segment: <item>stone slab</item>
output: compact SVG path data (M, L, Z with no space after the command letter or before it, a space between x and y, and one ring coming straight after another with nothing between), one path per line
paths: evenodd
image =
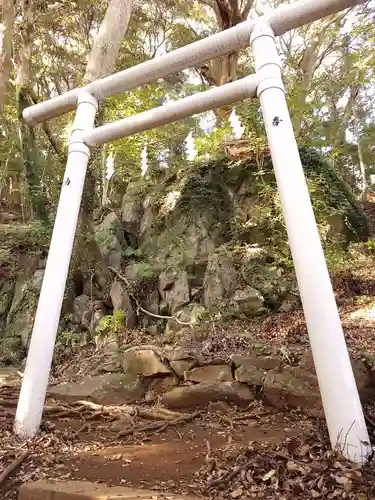
M212 402L223 401L234 403L240 406L246 406L256 398L248 386L248 385L235 382L217 382L213 383L201 383L188 386L182 386L176 387L162 395L161 401L165 406L172 409L181 408L192 408L203 407Z
M19 385L21 381L21 379L19 375L18 374L17 369L11 367L7 367L1 368L0 366L0 388L5 387L15 387Z
M233 381L233 378L230 366L226 365L210 365L206 366L198 367L184 372L184 380L193 382L198 383L222 382Z
M198 500L197 497L189 497L171 493L163 493L155 491L124 487L111 487L94 483L82 481L52 482L45 482L33 482L22 485L19 490L18 500L167 500Z
M80 382L72 383L63 383L49 388L48 395L55 400L72 402L82 400L88 400L103 405L131 403L143 399L150 381L145 378L141 379L137 375L118 373L108 373L101 375L97 375L83 378Z

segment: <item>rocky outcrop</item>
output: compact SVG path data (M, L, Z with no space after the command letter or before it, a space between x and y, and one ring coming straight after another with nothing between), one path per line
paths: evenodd
M358 390L360 394L362 401L365 402L369 399L374 391L372 387L371 377L372 375L370 370L368 366L361 360L355 359L351 359L352 367ZM304 354L301 359L299 364L299 368L311 374L316 375L314 363L311 350L309 348Z
M279 356L258 356L253 353L232 355L229 359L211 358L181 347L165 351L150 345L129 348L123 352L120 347L117 352L111 352L107 360L102 363L99 371L111 371L111 364L113 373L107 373L88 378L77 384L65 384L51 388L51 394L56 398L82 399L87 398L96 402L126 403L139 401L153 401L159 398L163 404L169 408L197 408L219 401L245 406L256 398L262 398L266 404L279 409L299 409L314 417L323 417L323 409L316 375L311 372L311 362L306 354L301 361L301 366L285 366ZM363 398L367 398L372 392L372 384L369 369L361 361L352 361L359 391Z
M182 348L177 348L168 354L169 364L172 369L177 376L182 379L184 378L184 373L194 367L198 365L199 361L199 356L195 353Z
M183 379L184 378L184 374L196 365L196 360L182 359L183 360L170 361L170 365L172 369L177 376Z
M15 283L13 279L3 280L0 286L0 328L3 328L6 322L7 315L10 310L12 304L14 293L15 287Z
M136 239L139 233L140 225L144 209L142 201L139 197L137 191L136 184L130 183L124 196L122 208L122 219L123 227L126 232L134 237L133 241L136 243Z
M168 337L168 335L180 330L184 327L192 327L200 324L205 315L206 315L207 311L202 305L193 302L178 310L175 314L173 318L168 319L165 330L165 336Z
M119 271L121 268L121 263L124 247L126 246L123 231L122 225L115 212L110 212L100 224L95 227L95 237L102 255L107 265L112 267Z
M90 305L90 297L84 294L81 295L75 298L73 305L73 312L74 318L78 325L82 324L82 321L84 313L89 309Z
M187 273L183 271L178 272L174 271L165 271L160 274L159 279L159 291L162 298L168 306L169 309L173 315L177 310L186 305L190 302L190 292Z
M75 320L77 324L84 329L89 331L90 333L94 333L100 325L101 319L105 317L107 313L107 308L105 304L102 300L91 300L87 295L83 294L74 299L73 304L73 315Z
M0 363L3 359L8 362L18 361L22 359L29 342L31 334L39 295L42 284L44 273L44 269L38 269L39 259L29 259L24 262L24 270L17 275L15 280L13 276L7 280L0 281Z
M297 367L286 367L279 371L268 371L264 380L263 386L265 402L275 407L280 408L286 407L293 408L300 408L308 414L317 417L322 417L324 416L317 378L316 376Z
M117 206L118 211L97 213L95 235L101 254L94 257L101 261L93 276L84 265L80 271L82 282L67 291L66 317L73 312L74 320L62 318L61 329L87 330L94 333L103 315L111 315L117 309L125 312L127 329L138 325L157 335L165 332L172 341L176 331L198 324L206 318L239 317L249 318L270 310L288 311L298 303L298 292L293 274L285 263L290 257L273 170L269 158L264 158L261 176L257 162L248 158L234 164L226 158L184 168L167 175L163 182L135 182L129 184L121 207ZM301 150L301 159L310 184L314 189L313 203L318 203L316 213L321 236L326 240L335 239L338 233L347 240L366 238L369 233L368 222L356 200L331 168L313 150ZM5 340L11 344L10 352L18 352L17 356L22 357L30 335L37 299L43 276L46 253L45 249L21 264L22 272L0 280L0 311L1 345ZM111 283L114 276L107 272L106 266L113 267L129 281L131 290L125 289L122 283ZM137 297L141 306L153 314L174 317L165 319L153 318L138 309L132 298ZM35 248L35 228L31 228L28 244ZM39 245L46 245L45 237L37 237ZM4 233L0 240L10 239Z
M203 164L168 177L164 185L157 183L145 186L144 181L130 183L123 200L120 220L116 213L110 213L96 226L95 233L102 255L107 264L120 271L129 282L142 307L153 314L138 311L136 319L132 301L122 285L116 283L110 292L113 309L125 310L128 328L135 326L135 319L140 326L156 335L164 331L168 336L185 327L199 323L202 317L254 317L271 309L285 311L292 309L298 301L298 293L293 275L282 263L289 251L284 226L281 222L280 206L271 164L265 159L263 178L259 179L257 164L248 160L238 165L228 164L228 160L224 158L211 164ZM322 178L329 178L331 183L341 184L333 178L333 173L311 150L301 154L310 180L325 200L333 194L325 192L327 184L322 183ZM340 207L345 206L350 217L358 226L358 234L366 232L366 220L344 187L340 197ZM318 213L318 222L326 222L320 226L329 227L327 239L337 230L346 234L345 228L332 225L343 214L335 214L336 201L331 199L330 209L324 214ZM109 291L103 283L101 300ZM164 321L151 315L172 316ZM318 170L309 167L314 164ZM265 185L273 189L264 189Z
M230 357L231 362L236 369L241 368L245 371L253 367L258 368L265 371L280 368L282 364L280 357L276 356L258 356L254 354L248 356L235 354Z

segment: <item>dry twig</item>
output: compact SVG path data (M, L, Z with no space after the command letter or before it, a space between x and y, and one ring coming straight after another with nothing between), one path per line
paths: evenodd
M21 463L27 458L29 454L29 450L26 450L20 455L15 459L13 461L0 475L0 486L2 485Z
M109 266L109 270L113 272L127 287L129 293L135 302L138 310L142 311L145 314L158 319L164 319L168 320L173 319L179 324L186 326L191 326L191 322L185 322L180 320L175 316L168 316L156 314L149 311L142 307L140 303L133 293L131 293L130 289L130 285L129 281L114 268Z

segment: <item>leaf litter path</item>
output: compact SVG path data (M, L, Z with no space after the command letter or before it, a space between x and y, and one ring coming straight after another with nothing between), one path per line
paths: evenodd
M81 479L113 485L143 486L158 491L199 494L206 499L269 499L349 498L358 500L375 499L375 478L373 462L361 469L331 452L324 426L321 422L309 419L297 412L273 414L258 402L242 411L216 403L198 414L173 414L157 407L145 406L99 407L88 402L69 404L46 400L42 432L33 442L23 442L15 438L11 433L19 387L5 387L0 390L0 499L16 499L18 486L25 482L49 478L58 480ZM288 354L296 362L308 344L302 312L298 310L287 314L272 315L264 321L254 322L252 332L244 330L244 325L231 323L231 328L216 326L214 332L206 332L203 339L197 336L198 351L206 350L208 354L223 353L223 344L229 354L241 348L248 352L249 337L273 345L277 352L286 346ZM375 307L374 294L375 280L370 279L364 289L352 291L366 296L361 312L351 297L345 280L339 288L338 299L344 300L340 308L349 349L354 357L375 356L375 338L372 318L367 318L367 312ZM5 480L1 480L1 475L19 457L24 459ZM375 423L375 406L366 408L366 415ZM221 337L216 328L223 329ZM192 344L191 331L188 340Z
M11 432L18 392L18 387L0 389L0 473L19 456L28 454L21 463L0 486L1 499L16 499L18 486L27 481L46 479L71 480L85 480L113 485L123 485L149 488L160 492L193 493L209 499L288 498L353 498L361 500L375 498L374 474L370 466L362 470L331 453L320 422L307 419L297 412L288 414L272 413L258 402L241 411L221 403L212 404L207 410L193 414L176 414L154 406L129 406L103 407L87 402L63 403L47 400L41 434L33 442L23 442L15 438Z
M102 407L88 402L58 403L50 400L46 402L42 431L39 437L32 442L22 442L11 434L18 389L3 388L0 392L0 472L28 448L30 454L4 483L0 484L1 498L15 499L17 488L22 482L48 478L71 479L85 479L113 485L143 486L153 489L189 493L205 490L206 482L200 474L210 457L226 448L239 449L249 442L257 440L276 443L287 436L292 437L300 435L311 424L307 421L301 422L299 418L279 414L274 415L257 403L241 412L222 403L213 404L208 410L191 414L176 414L157 407L135 406Z

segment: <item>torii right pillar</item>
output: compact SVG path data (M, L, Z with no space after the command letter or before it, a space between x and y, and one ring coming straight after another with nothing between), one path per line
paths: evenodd
M285 97L285 92L281 76L281 63L278 55L272 28L266 21L261 21L252 32L250 42L255 60L257 74L260 78L258 92L284 216L306 322L332 448L336 449L355 462L364 463L371 452L368 433L334 295L315 219L292 125Z

